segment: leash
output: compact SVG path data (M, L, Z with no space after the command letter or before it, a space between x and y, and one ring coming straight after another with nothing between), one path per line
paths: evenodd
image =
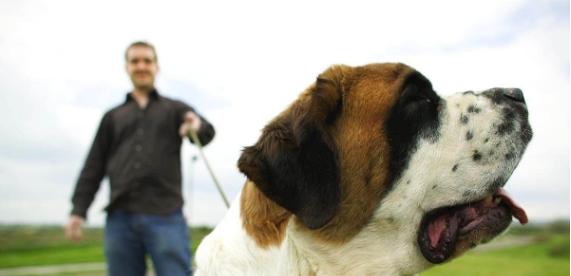
M228 200L224 192L213 171L203 151L203 147L198 138L198 136L195 130L191 129L190 128L189 134L190 132L191 138L198 149L199 153L207 168L213 180L218 191L224 202L226 207L229 208L230 205Z

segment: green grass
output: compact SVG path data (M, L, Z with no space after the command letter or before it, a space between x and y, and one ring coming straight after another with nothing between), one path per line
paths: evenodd
M82 245L80 246L53 248L41 248L30 250L20 250L9 252L4 252L0 253L0 268L16 267L23 266L49 265L51 264L74 263L104 262L103 249L101 245Z
M62 227L56 227L0 226L0 227L0 268L6 268L13 267L79 263L104 262L103 239L103 232L101 228L92 228L84 229L84 237L82 241L77 243L65 240ZM193 239L191 247L194 253L202 238L212 230L206 227L197 227L190 230Z
M512 275L523 276L532 276L569 275L569 234L541 234L536 236L535 243L528 245L519 246L487 252L471 252L444 265L435 267L421 274L423 276L433 276L464 275L468 276L485 275L497 275L508 276Z
M476 275L499 275L506 276L515 275L519 276L534 275L548 276L553 275L569 275L569 228L536 226L526 228L513 227L509 236L530 236L535 238L531 244L501 249L493 251L477 252L473 251L449 263L435 267L421 274L421 276ZM99 228L85 229L83 242L77 243L70 242L64 239L63 230L59 227L15 226L0 226L0 268L41 265L104 262L103 247L103 231ZM192 250L195 251L202 238L212 230L206 227L191 228L191 235L193 239Z

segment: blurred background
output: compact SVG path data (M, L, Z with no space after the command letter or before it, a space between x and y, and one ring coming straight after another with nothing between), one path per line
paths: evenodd
M64 241L61 226L66 221L71 207L70 196L101 117L105 111L122 102L131 85L124 69L124 50L134 40L146 40L156 45L160 67L157 86L161 94L190 103L214 124L218 135L204 151L230 199L237 195L245 179L236 168L236 162L243 147L255 143L264 125L288 105L331 64L361 65L376 62L403 62L416 68L431 80L436 91L443 96L467 90L482 90L494 87L518 87L524 90L534 134L525 156L505 188L527 211L532 225L515 228L496 243L422 275L569 275L569 11L569 0L454 1L284 1L280 2L260 1L46 1L8 0L0 2L0 190L0 275L59 274L104 275L101 239L108 189L106 179L89 212L87 239L79 244ZM195 149L185 142L182 156L186 203L184 211L193 230L194 246L224 216L225 207ZM28 270L29 266L43 266L49 270Z

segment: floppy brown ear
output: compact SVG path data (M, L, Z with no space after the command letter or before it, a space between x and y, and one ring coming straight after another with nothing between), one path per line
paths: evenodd
M238 162L239 169L262 191L264 195L295 215L304 225L311 229L316 229L323 226L332 219L338 208L340 201L340 175L336 148L328 129L341 109L346 76L352 68L338 65L330 68L319 76L314 84L305 91L290 107L271 122L264 128L261 136L256 144L245 148Z

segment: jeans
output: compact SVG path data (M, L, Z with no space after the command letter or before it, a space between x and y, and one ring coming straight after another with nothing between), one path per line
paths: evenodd
M147 270L145 258L148 253L152 261L156 276L192 275L191 266L191 252L189 248L189 236L186 221L180 209L175 212L167 215L152 215L133 213L117 210L111 211L107 216L105 228L105 251L109 276L144 276Z

